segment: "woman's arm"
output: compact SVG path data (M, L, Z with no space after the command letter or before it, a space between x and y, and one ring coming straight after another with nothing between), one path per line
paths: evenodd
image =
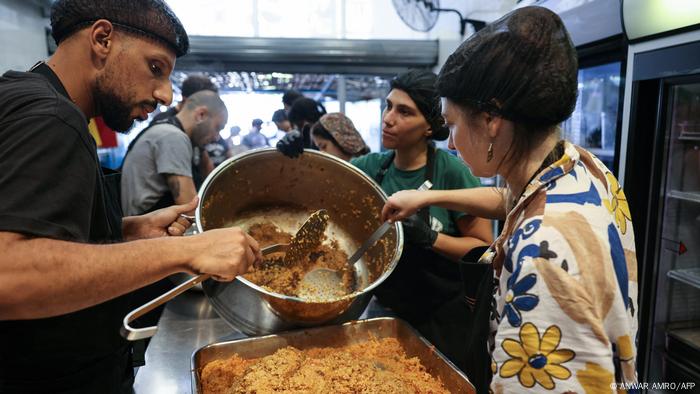
M433 245L433 250L450 259L455 261L459 260L466 254L475 247L486 246L492 243L491 221L486 219L466 215L459 218L456 222L458 228L460 232L461 236L452 236L445 234L439 233Z
M426 191L404 190L393 194L387 201L382 211L382 220L398 221L410 216L423 207L432 205L456 211L469 213L471 215L488 219L505 220L506 214L505 203L506 189L491 187L478 187L474 188L451 190L430 190Z

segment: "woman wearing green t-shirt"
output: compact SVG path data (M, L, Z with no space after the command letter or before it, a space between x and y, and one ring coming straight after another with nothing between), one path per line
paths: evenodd
M466 345L469 314L465 300L458 261L474 248L487 246L492 240L490 221L438 207L431 207L402 222L406 241L401 260L393 273L375 292L379 302L413 325L431 342L458 365L463 366L464 349ZM432 140L445 140L449 134L443 123L440 113L439 98L435 87L436 75L430 71L412 70L397 76L391 82L391 89L386 99L386 108L383 113L382 132L382 145L390 151L369 154L351 161L355 165L377 181L388 195L403 190L416 189L426 180L431 180L434 190L444 190L477 187L481 184L458 158L434 146Z
M466 363L466 348L471 325L471 315L466 302L464 289L459 261L474 248L485 249L492 241L491 226L488 220L437 207L430 207L403 221L405 241L401 259L391 276L376 289L374 294L382 305L389 308L401 318L407 321L463 370ZM404 190L416 189L426 180L431 180L434 190L462 189L481 186L479 182L457 157L435 147L432 140L445 140L450 133L444 126L440 113L439 98L435 87L436 75L430 71L411 70L391 80L391 90L386 99L387 106L383 113L382 143L388 152L368 154L350 161L376 181L388 195ZM285 144L278 144L277 149L289 157L296 157L304 151L300 138L289 138Z

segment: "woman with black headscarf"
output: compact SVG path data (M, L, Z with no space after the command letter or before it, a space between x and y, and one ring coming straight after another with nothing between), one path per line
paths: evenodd
M276 148L289 157L295 157L302 153L304 148L317 149L311 137L311 128L326 112L324 106L318 102L312 99L303 97L296 99L292 105L288 115L289 121L295 129L289 132L277 143Z
M490 221L438 207L432 207L419 212L404 221L405 245L401 259L392 275L376 289L375 294L382 305L390 308L400 317L408 321L432 343L459 366L464 368L464 350L467 338L464 328L468 314L459 266L460 259L473 249L487 246L492 241ZM416 189L426 180L431 180L434 189L443 190L477 187L480 183L459 159L443 150L435 148L433 140L445 140L450 132L444 127L439 108L439 98L435 88L436 74L423 70L411 70L396 77L391 82L382 119L382 145L389 151L369 154L350 161L378 182L388 195L403 190Z
M383 211L383 217L400 221L422 207L436 205L506 221L503 232L481 259L495 269L492 303L488 288L479 303L490 307L492 364L467 371L482 393L486 391L484 376L493 373L491 388L494 392L521 392L528 389L562 392L612 392L636 381L637 269L631 217L624 193L614 175L591 153L559 138L558 125L572 114L577 94L577 56L561 18L544 7L523 7L501 18L465 41L448 59L441 72L437 85L443 101L442 111L451 133L451 143L478 176L502 175L508 185L506 191L476 189L455 191L402 192L391 197ZM475 354L484 354L487 347L485 341L470 350Z

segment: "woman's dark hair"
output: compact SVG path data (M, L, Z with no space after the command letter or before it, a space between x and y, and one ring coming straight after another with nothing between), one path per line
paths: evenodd
M413 101L430 126L432 131L430 138L437 140L445 140L449 135L449 130L444 126L444 122L441 115L440 100L436 87L437 76L432 71L417 69L412 69L393 78L390 83L390 88L405 91Z
M476 33L462 44L447 60L438 77L437 88L440 95L460 106L468 117L483 112L511 120L515 126L513 141L504 159L515 165L532 150L536 144L555 130L556 126L570 116L575 106L578 90L577 71L578 67L575 49L561 19L554 12L542 7L523 7L508 14Z
M369 148L365 146L359 152L355 153L350 152L340 145L336 139L332 135L320 122L315 122L311 128L311 134L316 137L328 140L342 152L352 157L361 156L366 154L370 152Z
M352 156L352 154L344 150L342 146L340 146L333 136L332 136L328 130L324 128L320 122L315 122L311 128L312 135L318 138L322 138L328 140L333 143L336 147L344 153Z
M282 102L286 105L291 107L296 100L304 97L303 94L295 90L289 90L285 91L282 97Z
M218 89L211 79L205 75L201 74L195 74L187 77L182 84L181 93L183 98L187 98L197 92L204 90L209 90L218 93Z
M295 101L290 110L288 116L290 122L300 130L302 129L304 124L307 123L312 124L318 121L322 115L327 114L324 106L316 101L305 97Z
M288 117L287 114L284 109L279 109L274 112L272 117L272 121L275 122L281 122L288 121Z

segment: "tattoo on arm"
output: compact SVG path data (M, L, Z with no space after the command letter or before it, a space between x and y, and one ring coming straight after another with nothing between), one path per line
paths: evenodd
M169 176L167 180L168 186L172 194L173 198L173 200L177 200L180 194L180 184L179 179L175 176Z

